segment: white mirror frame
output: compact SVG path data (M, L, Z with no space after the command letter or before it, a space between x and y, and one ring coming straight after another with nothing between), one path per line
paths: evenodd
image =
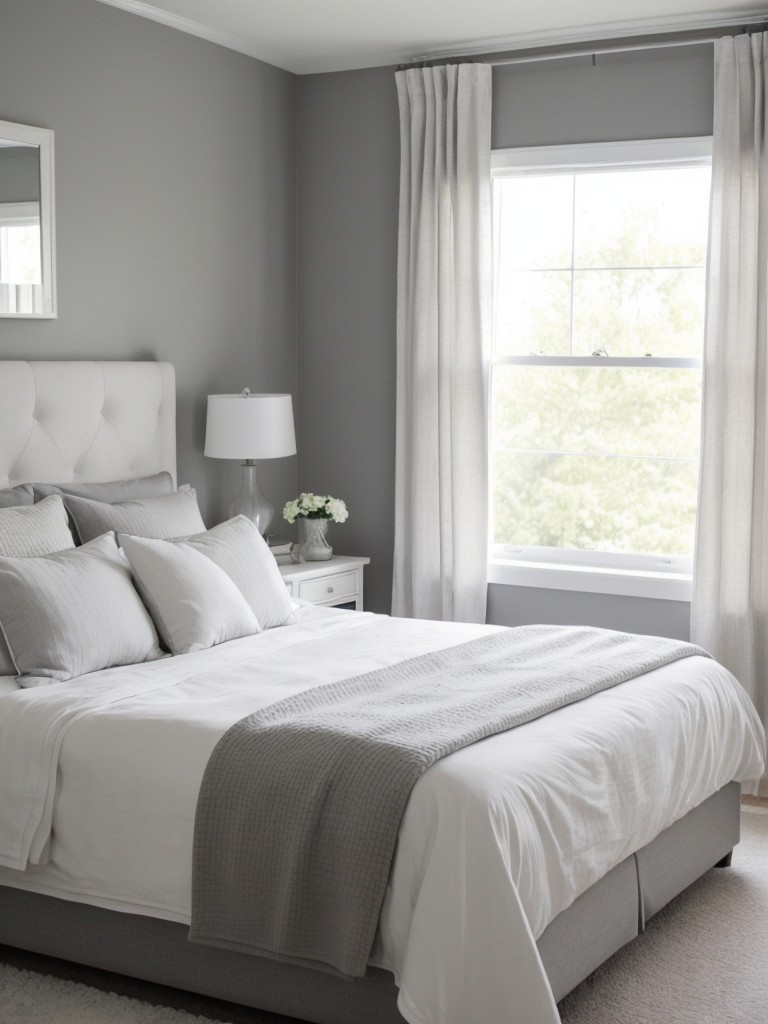
M56 318L55 225L54 154L54 131L6 121L0 121L0 138L37 147L39 155L40 197L41 272L42 280L42 311L33 313L0 313L0 318L26 318L49 319Z

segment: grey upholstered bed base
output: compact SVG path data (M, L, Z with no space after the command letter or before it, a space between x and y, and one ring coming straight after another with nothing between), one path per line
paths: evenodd
M397 991L390 973L371 969L365 978L349 982L324 973L187 942L187 927L142 916L114 912L7 887L0 887L0 943L322 1024L404 1024L396 1006ZM708 869L725 860L740 837L740 786L732 782L659 835L653 842L622 862L551 923L537 943L556 998L560 999L604 961L639 933L648 919Z

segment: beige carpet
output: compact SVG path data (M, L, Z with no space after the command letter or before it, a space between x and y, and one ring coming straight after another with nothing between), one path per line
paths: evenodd
M614 957L561 1003L562 1024L768 1024L768 812L749 808L742 815L742 841L735 850L732 868L712 870L651 921L645 933ZM28 970L6 963L0 964L0 1024L198 1024L212 1020L256 1024L288 1020L193 997L169 995L169 991L92 972L79 971L92 985L37 973L50 970L52 962L27 956L24 962L36 970ZM139 999L98 989L114 987Z
M560 1004L562 1024L768 1024L768 812L746 808L742 814L742 841L734 850L732 868L712 870L649 921L645 932L594 973Z

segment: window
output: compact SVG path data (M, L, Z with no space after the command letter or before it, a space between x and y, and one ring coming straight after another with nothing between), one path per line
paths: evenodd
M689 596L696 514L703 330L711 139L698 139L496 152L493 157L495 262L494 339L491 374L491 581L680 598Z

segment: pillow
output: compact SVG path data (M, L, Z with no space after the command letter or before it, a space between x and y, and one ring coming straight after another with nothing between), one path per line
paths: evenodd
M237 585L263 629L295 622L289 594L274 557L259 531L249 519L241 515L216 526L204 533L182 539L177 542L197 549L220 567Z
M67 524L67 516L61 496L51 496L36 504L0 509L0 555L16 557L44 555L75 546L74 541Z
M31 484L23 484L12 488L0 489L0 508L23 506L31 505L34 500L34 492Z
M72 495L64 494L64 501L74 523L81 542L85 543L106 532L113 531L147 538L164 539L195 533L206 529L198 507L195 490L191 488L167 495L116 502L110 504Z
M106 534L83 546L39 557L0 557L0 621L22 686L66 680L107 667L148 661L161 656L156 632L150 617L132 583L129 568L120 554L113 534Z
M67 494L108 503L119 502L133 499L160 496L173 493L174 487L170 473L164 471L153 475L140 478L109 482L93 483L69 483L56 485L36 483L32 485L35 502L47 496L53 494Z
M260 632L260 625L238 588L225 572L192 546L161 539L147 539L120 534L118 540L129 562L138 588L154 619L161 637L173 654L182 654L207 648L225 641Z
M52 497L36 505L27 505L0 510L0 556L38 556L73 547L74 541L67 525L66 513L61 497ZM0 633L0 676L15 675L16 670L4 639Z

